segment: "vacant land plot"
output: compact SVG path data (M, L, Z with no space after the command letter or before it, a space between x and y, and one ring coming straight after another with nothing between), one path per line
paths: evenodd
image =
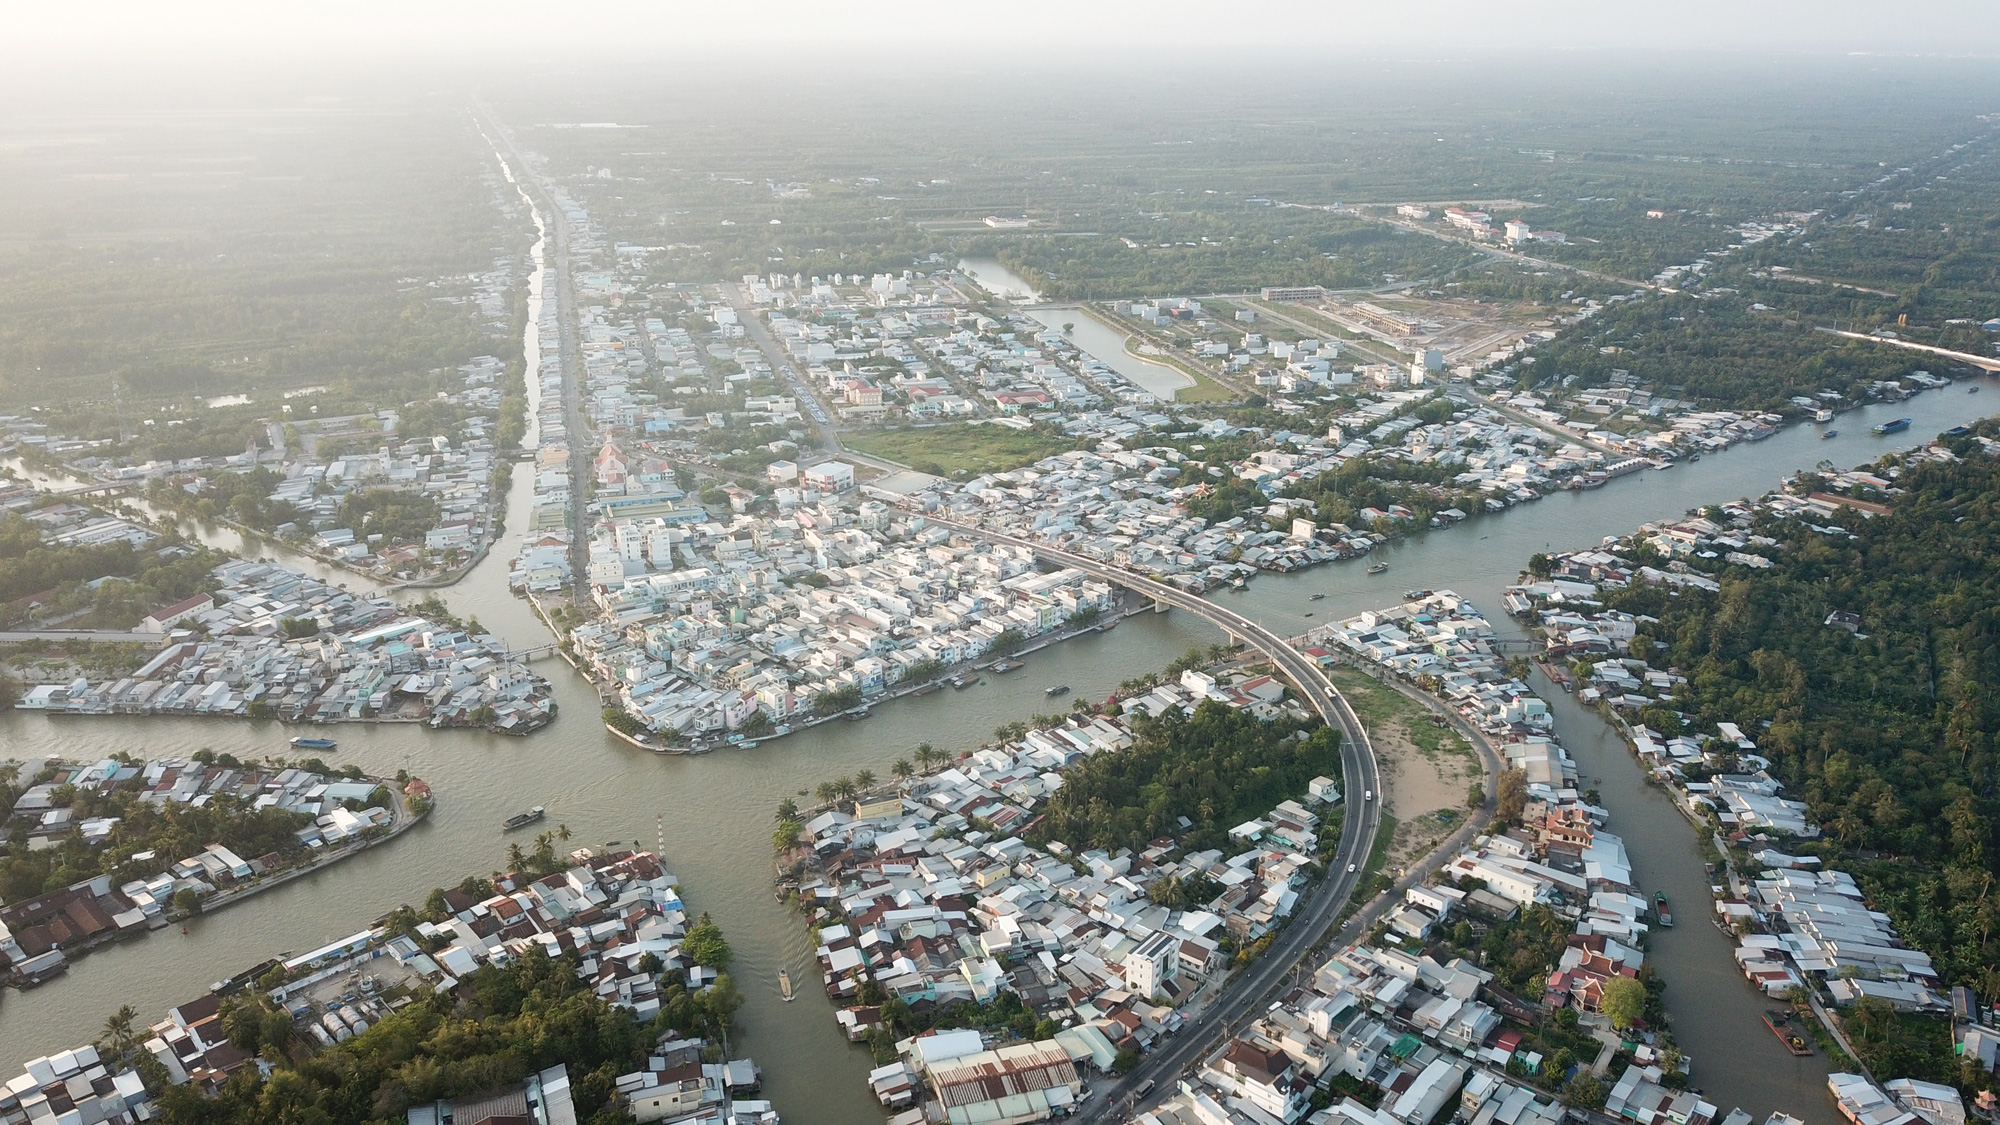
M891 460L917 470L941 476L968 476L983 472L1005 471L1078 447L1071 439L1033 431L1017 430L995 425L977 423L912 429L892 430L844 438L844 444L861 452Z
M1423 704L1361 673L1338 669L1331 677L1367 728L1380 760L1386 808L1406 823L1415 824L1431 812L1463 810L1469 788L1480 780L1481 767L1476 753L1456 731L1437 725L1433 712Z

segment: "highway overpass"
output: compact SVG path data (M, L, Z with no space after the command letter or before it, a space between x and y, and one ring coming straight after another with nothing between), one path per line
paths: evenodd
M1263 653L1286 675L1327 723L1340 729L1345 813L1340 841L1326 877L1306 892L1285 929L1261 957L1216 1000L1152 1053L1102 1100L1093 1099L1078 1116L1085 1121L1119 1117L1122 1097L1153 1080L1149 1100L1174 1094L1173 1077L1219 1045L1220 1034L1231 1032L1246 1015L1259 1010L1290 977L1295 964L1329 931L1358 886L1380 827L1380 777L1377 759L1365 729L1318 663L1260 624L1201 597L1131 572L1034 541L931 515L927 520L968 536L1029 549L1044 557L1153 598L1156 602L1199 615Z

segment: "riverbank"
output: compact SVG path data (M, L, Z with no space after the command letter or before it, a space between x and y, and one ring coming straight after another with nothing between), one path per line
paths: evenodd
M388 791L388 807L351 815L344 807L318 817L307 861L273 870L265 866L276 854L246 862L218 844L174 864L167 874L130 881L114 889L107 874L6 908L4 918L14 961L7 982L24 989L40 987L66 973L75 962L104 946L218 912L308 875L315 874L406 833L428 815L434 800L422 781L366 777L338 783L362 791ZM78 941L60 945L58 933L102 921L104 928ZM367 825L368 813L386 812L387 824ZM51 947L29 957L20 947L37 948L46 939ZM332 843L320 843L335 831L345 838Z
M980 689L910 699L864 723L825 724L785 744L695 759L643 753L590 722L557 723L528 743L469 731L443 738L407 725L347 727L341 755L379 774L408 767L451 797L427 822L422 847L376 850L236 907L227 919L190 919L190 942L128 942L100 950L66 977L62 1004L0 1006L0 1058L17 1061L45 1053L52 1041L87 1042L122 1002L158 1011L206 988L220 964L253 964L275 948L308 949L394 908L415 887L455 884L466 872L490 870L495 825L527 804L542 803L586 841L653 839L661 814L688 891L728 929L746 1002L731 1042L788 1063L766 1079L777 1105L808 1107L816 1125L881 1125L882 1113L866 1089L867 1057L847 1045L819 988L801 988L790 1005L780 997L779 969L801 980L815 949L798 920L771 895L771 807L775 798L866 767L880 773L919 744L976 746L997 727L1046 709L1045 683L1068 682L1080 696L1103 700L1125 679L1159 669L1163 655L1217 643L1223 635L1190 613L1140 613L1107 634L1085 634L1039 654L1028 676L988 676ZM1394 563L1394 589L1454 586L1495 607L1527 556L1630 531L1636 522L1767 490L1781 472L1810 467L1830 446L1804 427L1661 473L1640 473L1611 489L1560 493L1481 522L1475 535L1420 531L1376 550ZM1650 953L1675 984L1665 999L1679 1026L1704 1029L1698 1081L1714 1100L1793 1111L1823 1103L1826 1078L1785 1054L1758 1018L1764 1004L1743 985L1728 944L1713 927L1683 925L1656 936ZM1645 785L1610 729L1546 681L1536 679L1556 716L1556 729L1585 772L1603 775L1601 801L1631 838L1648 841L1632 858L1642 881L1691 903L1707 894L1696 844L1660 788ZM189 755L206 746L252 760L270 749L258 726L107 718L85 725L57 723L29 712L0 713L0 741L91 761L112 753ZM1284 635L1381 605L1392 589L1353 566L1261 576L1223 602ZM458 616L478 618L518 650L548 643L547 630L528 604L507 592L504 558L491 557L468 581L442 593ZM1971 417L1994 396L1946 394L1901 404L1919 420L1911 432L1865 441L1872 454L1907 448ZM564 712L592 715L601 704L581 676L551 676ZM525 472L514 476L509 524L525 527L533 488ZM1517 637L1514 623L1495 617L1495 628Z

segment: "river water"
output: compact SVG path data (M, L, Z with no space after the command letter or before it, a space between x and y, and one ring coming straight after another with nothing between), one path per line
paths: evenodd
M1125 350L1130 335L1107 325L1078 308L1044 309L1029 307L1025 313L1046 327L1061 330L1068 324L1066 334L1077 347L1163 401L1174 401L1176 391L1194 386L1196 381L1167 364L1145 360ZM961 259L958 269L990 293L1007 300L1031 306L1044 300L1027 280L992 258L968 258Z
M0 998L0 1067L92 1039L117 1006L128 1002L148 1018L202 994L210 982L280 951L308 949L360 929L395 906L505 862L500 820L534 803L548 806L548 825L568 824L579 842L637 841L651 848L664 824L664 856L695 908L712 912L737 952L733 971L748 998L734 1048L757 1057L779 1112L814 1125L879 1125L882 1115L864 1087L869 1055L841 1039L821 990L806 986L789 1006L777 994L781 966L803 983L817 976L803 928L772 896L769 834L777 801L867 767L880 775L924 739L952 751L978 745L999 725L1050 709L1042 689L1061 682L1092 698L1221 633L1188 614L1146 615L1031 655L1026 670L972 687L881 705L867 722L827 724L755 747L690 758L657 756L611 737L596 721L595 692L558 660L545 662L563 717L529 739L401 725L343 725L336 759L382 775L406 768L434 785L439 807L424 824L395 841L188 925L94 951L46 987ZM1534 551L1581 546L1705 503L1765 492L1785 473L1830 456L1844 466L1912 445L1977 414L1984 398L1953 388L1841 416L1842 439L1822 443L1809 425L1663 473L1649 471L1591 492L1566 492L1446 531L1422 533L1368 556L1393 568L1372 578L1356 562L1255 579L1246 592L1216 595L1275 629L1291 632L1394 601L1405 587L1450 587L1474 599L1504 632L1513 628L1498 611L1500 592ZM1668 1004L1710 1100L1764 1114L1775 1107L1830 1122L1821 1062L1789 1057L1756 1019L1763 1004L1735 970L1725 940L1703 920L1706 903L1693 830L1650 788L1613 733L1559 691L1548 691L1559 735L1599 786L1645 886L1668 891L1686 921L1656 938L1653 955L1669 983ZM16 711L0 715L0 757L184 756L205 747L249 757L285 752L290 730L275 723L103 716L59 719ZM473 616L520 649L546 642L546 630L506 587L507 549L497 550L442 597L459 616ZM278 558L357 589L369 581L258 542L250 553ZM529 472L516 472L509 490L507 524L519 534L532 498ZM1867 436L1867 425L1905 413L1918 421L1905 435ZM243 546L233 531L187 525L191 533L226 550Z
M1039 302L1043 298L1028 280L1008 269L995 258L967 257L959 262L958 269L988 292L1001 299L1025 303Z

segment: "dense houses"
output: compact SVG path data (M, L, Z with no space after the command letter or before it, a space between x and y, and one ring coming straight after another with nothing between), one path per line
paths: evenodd
M604 569L594 577L597 619L573 632L579 663L618 697L621 706L654 731L697 737L727 734L761 714L772 727L793 726L815 717L815 701L827 693L851 693L851 706L903 685L911 687L988 653L1003 636L1022 642L1116 609L1113 588L1074 570L1040 572L1026 550L969 541L873 500L859 504L827 497L780 514L719 521L644 517L614 522Z
M969 1032L940 1043L926 1037L897 1045L904 1061L879 1070L872 1082L884 1105L900 1112L930 1097L940 1116L958 1120L951 1072L939 1072L940 1050L956 1060L989 1052L994 1067L1026 1066L1102 1074L1123 1050L1146 1050L1179 1028L1184 1010L1219 985L1227 965L1290 916L1320 854L1322 819L1341 795L1331 779L1315 779L1306 792L1227 832L1228 848L1189 852L1167 837L1138 852L1037 847L1020 836L1068 766L1088 756L1126 748L1134 737L1122 717L1081 716L998 747L985 748L888 793L821 810L805 822L802 846L810 862L794 889L813 917L822 974L849 1039L869 1039L881 1026L881 1003L895 998L921 1013L963 1002L992 1002L1003 990L1063 1029L1018 1059ZM1298 710L1268 676L1190 674L1125 702L1126 715L1202 705ZM1186 892L1179 898L1151 894L1165 879ZM1036 1116L1066 1108L1062 1100L1033 1105Z
M116 816L77 816L74 802L125 792L152 806L206 806L219 797L234 798L247 812L273 808L311 818L296 834L301 851L245 857L216 842L178 861L147 850L126 857L125 866L157 871L137 880L105 874L0 907L0 971L16 984L35 985L67 970L72 955L104 940L164 927L180 895L203 901L223 891L243 893L267 875L350 856L371 834L414 819L393 796L394 783L375 778L330 776L302 768L230 765L165 759L134 763L112 758L86 764L51 760L28 762L34 781L23 789L6 817L4 831L36 851L74 838L91 847L105 847L121 820ZM388 786L390 797L385 804L373 804Z
M215 568L220 587L205 602L174 611L159 653L129 675L111 680L36 685L27 691L19 707L70 714L148 714L255 717L318 722L383 720L422 721L433 727L476 726L526 735L553 719L550 685L509 652L503 640L414 616L383 597L352 593L276 564L237 560Z
M1419 1125L1452 1119L1479 1125L1558 1125L1572 1112L1548 1093L1526 1082L1548 1061L1511 1025L1527 1019L1535 1010L1494 984L1492 974L1462 959L1439 960L1417 948L1385 943L1356 945L1339 952L1206 1059L1195 1078L1182 1082L1178 1095L1135 1119L1142 1125L1266 1125L1304 1121L1314 1125ZM1633 1062L1608 1087L1605 1113L1634 1121L1706 1125L1718 1119L1718 1109L1680 1084L1666 1085L1658 1053L1640 1043ZM1749 1125L1750 1116L1739 1110L1720 1120L1735 1125ZM1797 1119L1778 1114L1767 1125L1792 1125Z
M1285 571L1365 553L1379 542L1421 525L1419 514L1401 505L1359 508L1344 523L1321 513L1309 495L1315 481L1358 459L1371 464L1399 463L1446 470L1450 482L1426 493L1429 526L1440 527L1541 497L1551 488L1580 487L1616 474L1618 465L1602 454L1480 408L1442 422L1426 423L1412 411L1432 400L1426 393L1405 391L1362 400L1322 433L1247 431L1218 420L1192 424L1174 437L1222 440L1251 436L1258 448L1229 466L1228 477L1257 487L1267 502L1260 508L1211 523L1190 515L1190 504L1210 495L1222 481L1176 446L1145 446L1144 437L1178 422L1164 415L1078 415L1063 423L1081 436L1101 438L1096 448L1055 455L1023 468L933 485L903 499L909 505L1086 553L1190 589L1202 590L1257 569ZM1471 512L1456 505L1465 496L1476 497Z
M505 876L485 898L445 889L443 918L419 923L413 936L378 926L217 983L212 993L176 1007L138 1037L139 1049L159 1064L169 1083L213 1089L256 1059L230 1043L220 1017L220 998L259 974L282 967L284 983L268 990L269 999L290 1015L299 1038L326 1048L362 1033L421 990L450 990L483 965L506 963L535 949L577 959L579 976L602 998L647 1020L658 1012L662 977L684 977L690 990L713 984L717 971L694 963L681 950L690 922L673 878L650 852L601 853L575 852L567 869L537 878ZM748 1058L713 1063L703 1040L667 1038L658 1044L643 1069L616 1078L617 1099L639 1121L675 1125L776 1125L770 1102L755 1098L761 1072ZM24 1073L0 1087L0 1122L87 1121L126 1125L153 1119L155 1108L132 1062L105 1057L95 1046L29 1060ZM501 1120L558 1122L575 1120L566 1069L558 1064L515 1085L452 1101L411 1107L409 1125Z
M1752 984L1776 999L1803 987L1822 992L1842 1007L1873 996L1906 1011L1944 1012L1951 1008L1930 956L1907 946L1882 913L1870 909L1856 881L1845 872L1824 869L1820 857L1786 850L1821 835L1804 802L1789 798L1753 739L1738 722L1719 722L1712 733L1664 734L1645 725L1641 710L1672 705L1683 676L1633 655L1630 643L1641 620L1603 607L1601 593L1637 582L1715 591L1713 571L1725 566L1766 567L1779 541L1754 532L1757 520L1772 515L1801 520L1827 534L1846 534L1837 527L1819 526L1843 495L1806 497L1776 492L1755 502L1723 504L1718 511L1645 526L1628 538L1550 558L1547 577L1509 589L1508 609L1539 623L1549 659L1588 669L1574 680L1579 700L1600 705L1612 715L1642 763L1698 825L1711 825L1747 856L1746 875L1730 867L1727 885L1715 904L1718 921L1737 936L1736 960ZM1835 486L1893 487L1890 480L1865 473L1837 474ZM1629 558L1641 544L1669 560L1663 568L1639 564ZM1827 628L1854 628L1836 614Z
M1958 1090L1951 1086L1905 1078L1877 1084L1862 1074L1836 1072L1828 1075L1828 1089L1842 1115L1853 1125L1965 1125L1968 1119L1966 1107Z
M1456 1096L1461 1120L1516 1121L1523 1112L1559 1121L1563 1114L1526 1087L1511 1086L1510 1072L1534 1074L1543 1060L1507 1022L1531 1023L1546 1012L1569 1006L1593 1021L1611 981L1639 976L1649 927L1666 922L1664 903L1649 902L1637 888L1624 841L1604 829L1608 814L1579 787L1575 764L1553 738L1546 704L1510 673L1484 617L1451 591L1436 591L1314 631L1306 651L1330 662L1338 651L1434 693L1489 737L1523 783L1518 826L1488 833L1443 865L1430 884L1411 887L1379 931L1396 948L1349 950L1333 962L1365 970L1390 967L1396 987L1373 992L1392 1001L1366 1010L1395 1017L1387 1030L1327 1019L1319 1014L1348 982L1323 968L1310 996L1298 996L1267 1016L1258 1034L1243 1036L1205 1071L1206 1089L1191 1089L1170 1105L1166 1122L1263 1121L1244 1110L1241 1101L1288 1122L1304 1115L1303 1099L1324 1082L1322 1058L1348 1064L1345 1074L1382 1092L1373 1108L1349 1098L1311 1116L1310 1121L1353 1121L1374 1125L1431 1120ZM1491 975L1457 960L1445 965L1413 953L1456 918L1492 925L1540 908L1568 921L1572 931L1539 996L1518 997L1494 985ZM1629 1066L1607 1085L1606 1113L1635 1120L1708 1125L1719 1110L1664 1073L1669 1058L1641 1041ZM1294 1101L1282 1101L1283 1078L1292 1079ZM1739 1110L1721 1120L1746 1125L1750 1118ZM1285 1060L1302 1071L1282 1073Z
M384 580L413 581L451 572L473 561L489 545L500 511L493 487L505 453L499 447L505 361L483 354L456 368L457 386L428 401L361 414L322 417L311 399L325 388L291 390L275 408L283 413L267 421L265 441L254 441L240 454L120 463L85 456L70 463L107 480L163 487L170 502L214 496L222 476L262 469L279 478L262 499L293 518L255 528L322 558ZM500 261L490 273L476 275L473 298L491 332L507 328L506 293L513 283L514 264ZM422 527L371 531L367 513L393 503L425 507L431 514ZM413 430L408 415L422 415Z
M1141 1125L1264 1125L1308 1121L1318 1125L1415 1125L1448 1118L1488 1125L1558 1125L1566 1110L1548 1095L1509 1075L1509 1063L1529 1055L1519 1034L1504 1030L1502 1010L1519 1002L1489 996L1492 975L1458 958L1442 964L1428 955L1393 946L1364 944L1345 949L1319 966L1302 987L1290 991L1205 1060L1192 1080L1182 1081L1179 1095L1135 1119Z

